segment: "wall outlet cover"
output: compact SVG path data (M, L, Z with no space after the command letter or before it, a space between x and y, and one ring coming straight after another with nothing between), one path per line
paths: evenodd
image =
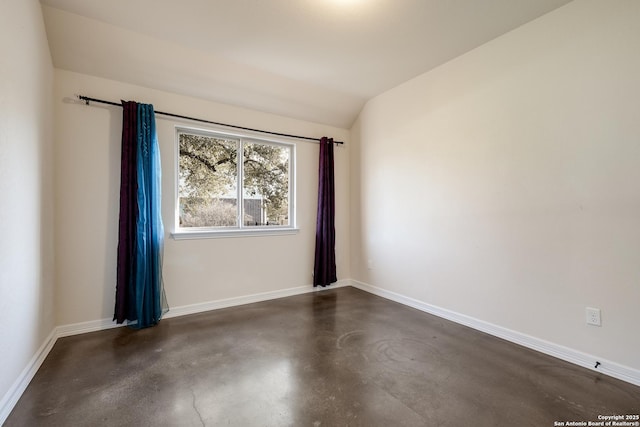
M596 308L588 307L586 309L586 323L590 325L599 326L601 326L601 313L600 309Z

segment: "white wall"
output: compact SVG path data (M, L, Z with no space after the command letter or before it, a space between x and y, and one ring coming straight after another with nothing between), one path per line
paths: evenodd
M122 109L117 107L89 106L69 100L75 93L116 101L123 99L155 104L155 109L249 127L310 136L330 136L348 142L349 131L228 106L56 69L55 87L56 183L57 325L66 325L112 317L115 293L120 149ZM295 141L297 149L297 214L300 233L293 235L176 241L169 237L174 225L175 164L175 126L180 123L156 116L163 167L163 217L166 231L164 265L165 288L170 306L176 307L303 286L311 288L317 196L318 144ZM350 278L348 225L349 217L349 188L348 181L349 145L336 147L337 263L339 279Z
M640 60L640 2L633 0L578 0L369 101L352 130L351 194L359 196L352 201L352 277L362 282L509 329L634 368L640 369L640 341L637 337L640 320ZM585 306L602 309L602 328L585 325Z
M0 398L0 412L12 397L21 374L54 327L53 284L53 259L52 135L51 131L53 70L38 0L0 0L0 193L1 197L0 220ZM0 422L3 420L4 413L0 413Z

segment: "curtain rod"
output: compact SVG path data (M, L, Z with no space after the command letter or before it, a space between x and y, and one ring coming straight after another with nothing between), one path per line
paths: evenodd
M156 114L193 121L238 129L243 130L267 134L284 137L320 142L320 138L316 138L296 135L269 131L234 125L211 121L209 120L197 118L171 113L159 111L155 111ZM78 99L84 101L87 106L92 102L100 103L120 107L123 105L115 102L114 102L93 98L81 95L76 95ZM345 144L341 141L334 141L335 144Z

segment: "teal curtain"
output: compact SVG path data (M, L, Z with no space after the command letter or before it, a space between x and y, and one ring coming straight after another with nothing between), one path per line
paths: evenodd
M138 209L136 255L136 297L137 327L142 328L156 324L166 310L166 299L164 292L162 274L162 262L164 239L164 229L161 214L161 165L153 106L148 104L138 104L137 142L137 191Z
M114 318L120 324L126 320L129 326L138 329L156 325L168 308L164 291L162 273L162 263L164 240L164 229L161 214L161 162L153 106L149 104L140 104L132 102L123 102L124 113L122 151L119 251L118 264L118 281L116 289L116 304Z

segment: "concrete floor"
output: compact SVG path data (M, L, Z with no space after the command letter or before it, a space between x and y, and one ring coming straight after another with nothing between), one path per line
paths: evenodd
M640 414L640 388L599 374L352 288L342 288L165 320L157 327L138 331L121 328L59 339L4 425L8 426L347 426L553 426L555 421L597 421L598 415Z

